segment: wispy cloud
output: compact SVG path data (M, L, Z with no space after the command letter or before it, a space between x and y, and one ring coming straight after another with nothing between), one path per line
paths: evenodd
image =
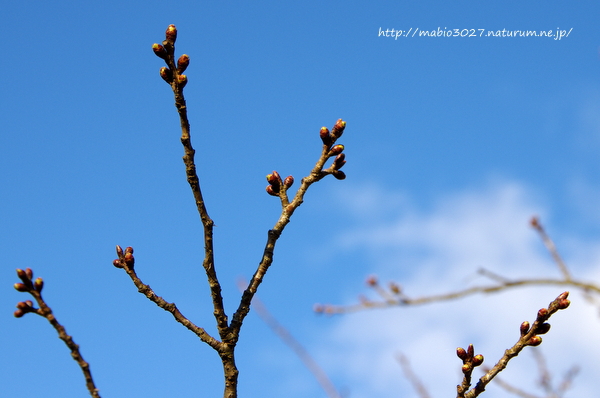
M417 296L446 292L488 282L474 273L477 268L483 267L509 278L552 276L557 278L560 274L528 222L532 215L548 215L537 196L518 182L497 181L482 189L467 190L444 196L428 210L412 204L408 195L372 187L357 187L343 195L346 199L357 198L348 204L357 216L357 227L337 239L338 247L372 251L375 260L366 271L378 274L382 280L392 279L401 284L408 295ZM336 380L345 380L352 397L414 396L394 357L399 352L405 353L434 398L452 395L461 379L460 364L454 348L474 343L476 351L486 357L485 365L491 366L518 339L518 327L523 320L533 321L538 309L545 306L565 289L558 287L516 289L489 296L478 296L452 302L417 307L367 311L338 317L324 339L319 352L335 350L336 356L321 357L327 369L332 369ZM551 319L552 329L538 349L544 353L558 382L571 365L578 364L583 369L570 396L592 396L598 385L595 374L600 353L600 320L597 309L585 302L581 294L574 293L571 308L557 314ZM535 393L538 374L532 356L525 351L501 374L505 380ZM591 244L573 237L570 243L600 261L600 243ZM581 277L598 277L598 263L575 266ZM486 393L487 398L507 396L504 391L491 386ZM373 222L363 215L377 215L385 212Z

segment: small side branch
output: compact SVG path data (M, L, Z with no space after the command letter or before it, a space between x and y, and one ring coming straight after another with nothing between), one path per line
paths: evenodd
M66 333L66 329L58 321L53 314L51 309L47 304L42 297L41 292L44 285L42 278L38 278L33 281L33 272L29 267L25 270L17 269L17 274L23 283L16 283L14 286L17 291L29 293L35 300L40 308L35 308L32 301L28 300L17 303L17 309L14 313L14 316L19 318L23 316L27 313L34 313L47 319L57 332L59 337L67 346L71 352L71 356L77 363L83 372L87 388L91 396L95 398L100 398L99 391L96 387L91 374L90 366L83 358L79 350L79 346L75 343L72 337Z
M176 321L180 323L199 337L203 341L219 352L222 348L222 343L211 336L202 328L197 326L182 314L174 303L169 303L161 297L155 294L149 285L144 284L137 275L134 269L135 260L133 256L133 248L127 247L124 252L121 247L117 245L117 254L119 258L113 261L113 265L118 268L123 268L131 279L140 292L159 307L172 314Z
M474 398L480 395L485 389L491 380L507 367L509 361L516 356L527 346L537 346L542 343L542 339L540 335L546 334L550 329L550 324L547 322L552 315L558 311L568 308L571 302L567 299L570 292L564 292L549 304L548 308L543 308L539 310L535 321L532 326L527 320L521 324L520 329L521 336L514 346L506 350L502 357L493 368L489 370L480 378L475 387L467 391L471 384L470 379L473 368L480 365L483 361L483 356L480 355L474 356L472 344L467 351L461 348L457 349L457 354L463 361L463 372L465 376L462 384L457 387L457 398Z

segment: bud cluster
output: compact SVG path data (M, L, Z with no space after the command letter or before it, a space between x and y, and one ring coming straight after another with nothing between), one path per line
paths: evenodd
M479 366L483 363L484 359L483 355L480 354L476 355L474 353L474 348L471 343L466 350L462 347L457 348L457 356L463 361L462 372L465 374L470 374L475 367Z
M183 89L187 83L188 79L183 73L189 65L190 60L189 56L185 54L181 55L177 61L176 66L174 63L174 46L177 36L177 30L175 26L171 24L168 27L165 34L165 39L162 44L154 43L152 46L153 52L161 59L165 60L167 67L162 67L160 70L160 75L162 79L169 84L176 83L179 88ZM176 70L175 71L171 70L173 66Z
M266 188L267 193L273 196L279 196L282 189L286 190L290 188L294 183L294 179L291 175L282 180L281 177L277 171L273 171L273 173L266 176L266 178L269 184Z
M322 127L320 131L320 136L322 140L324 145L329 149L334 144L337 139L341 137L346 126L346 122L339 118L333 127L331 131L326 127Z
M33 281L33 271L29 268L24 269L16 269L17 275L21 281L21 283L15 283L14 288L20 292L28 292L36 297L40 295L44 285L43 279L38 277ZM38 311L33 306L33 302L29 300L17 303L17 309L14 313L14 317L22 317L25 313Z
M133 247L127 247L124 252L121 246L117 245L116 250L118 258L113 261L113 265L118 268L125 268L126 265L129 269L133 269L135 261L133 254Z
M323 126L320 131L320 136L327 151L327 156L328 158L336 156L330 168L324 171L333 175L336 179L341 180L345 179L346 177L345 173L340 170L344 165L346 163L344 151L344 146L340 144L334 145L336 141L343 133L347 123L341 119L338 120L331 130Z
M521 336L524 337L530 333L532 333L531 337L527 340L526 344L530 346L537 346L542 343L542 339L539 335L547 334L552 326L546 322L554 312L562 309L566 309L570 304L568 299L569 292L562 292L554 301L550 303L549 308L542 308L538 311L536 321L533 327L531 327L529 322L526 321L521 324L520 331Z
M17 306L17 310L15 310L14 315L17 318L19 318L30 312L37 312L37 308L33 307L33 302L30 300L25 300L27 301L17 303L16 308Z

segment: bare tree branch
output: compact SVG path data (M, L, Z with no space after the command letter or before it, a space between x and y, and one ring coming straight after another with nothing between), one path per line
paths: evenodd
M17 304L17 309L14 313L14 316L19 318L23 316L27 313L34 313L47 319L57 332L59 337L67 346L70 349L72 358L76 361L83 373L86 382L86 386L91 396L95 398L100 398L99 391L96 387L91 374L90 366L83 358L79 350L79 345L76 344L71 336L66 333L66 329L60 324L53 314L51 309L44 300L41 294L44 284L42 278L38 278L33 281L33 272L29 267L25 270L17 269L17 274L23 283L16 283L14 286L17 291L30 293L38 304L39 308L35 308L32 301L28 300Z

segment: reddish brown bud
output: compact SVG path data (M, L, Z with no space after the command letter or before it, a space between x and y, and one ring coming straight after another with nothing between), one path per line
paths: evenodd
M286 177L283 183L286 189L290 188L293 184L294 183L294 179L293 176L289 175L291 176Z
M346 122L341 119L338 119L338 120L334 126L331 131L331 135L333 139L336 139L340 137L343 133L346 126Z
M18 310L14 311L14 317L19 318L23 316L24 316L25 312L23 310L19 309L16 309Z
M537 318L539 320L545 320L548 316L548 309L544 308L543 308L538 311Z
M25 270L27 278L31 280L32 278L33 280L33 272L31 268L26 268Z
M541 226L539 222L539 218L537 216L533 216L530 221L530 225L534 228L539 230L540 228L541 230Z
M172 43L175 43L177 36L177 30L175 26L176 25L170 24L172 25L169 25L166 31L166 40Z
M42 278L38 277L34 282L34 289L39 292L41 293L41 292L43 288L44 283Z
M320 130L320 136L323 142L323 144L327 146L328 148L332 143L332 139L330 135L329 129L326 127L322 127Z
M479 354L474 356L472 362L474 367L479 366L483 363L484 359L483 355Z
M570 292L566 291L562 293L557 297L557 300L566 300L568 298L569 294L569 293Z
M561 300L558 304L558 308L561 309L566 309L570 304L570 300Z
M18 303L17 303L16 307L21 310L26 311L32 307L25 302L20 302Z
M124 255L123 250L120 245L116 245L116 252L119 258L120 258Z
M339 180L344 180L346 177L345 173L342 171L338 170L334 170L332 173L335 178Z
M181 74L186 70L189 65L190 59L188 55L184 54L179 57L179 58L177 62L177 70L179 74Z
M160 58L166 60L167 60L168 56L168 54L164 47L161 44L155 43L152 46L152 48L155 54L156 55Z
M125 263L129 268L133 268L135 260L133 255L132 252L126 252L123 259Z
M474 348L473 344L470 344L467 349L467 354L469 358L472 358L474 355Z
M133 254L134 250L132 247L126 247L125 252L125 254L129 253Z
M537 334L545 334L550 330L551 326L549 323L542 323L542 324L538 326L537 330L534 332Z
M15 289L20 292L27 292L31 290L32 289L22 283L15 283L14 286Z
M464 361L468 359L468 355L465 349L461 347L458 347L456 351L457 355L460 359Z
M165 67L162 67L159 72L162 79L169 84L171 84L173 80L173 76L172 72L169 68Z
M332 165L332 166L334 170L338 170L346 163L345 158L345 154L343 153L339 153L341 154L337 155Z
M271 184L266 187L266 192L270 195L275 196L279 196L279 190L276 192Z
M399 285L393 282L391 282L390 285L390 291L395 294L399 294L401 293L401 289Z
M344 149L344 146L340 144L337 144L332 147L328 155L328 156L332 156L337 155L342 153Z
M535 335L531 337L531 338L527 343L528 345L533 346L539 346L542 342L542 338L539 336Z
M324 306L320 304L314 304L313 309L314 312L319 313L320 313L324 312Z
M526 335L529 331L530 327L530 323L528 321L525 321L521 324L520 328L520 332L521 336L522 336Z
M29 275L33 276L33 273L31 272L28 273L26 270L18 269L16 270L18 276L25 285L31 289L33 286Z
M464 364L463 365L461 369L464 374L470 373L472 371L473 367L471 363L469 362L468 362Z
M178 75L177 78L179 80L177 80L179 88L182 89L185 87L188 81L187 76L185 75Z
M27 280L29 279L25 270L20 269L16 269L17 274L20 279L23 280Z
M273 171L273 173L266 176L267 180L269 183L270 184L277 187L282 183L281 178L278 172L277 171Z
M116 259L113 261L113 265L118 268L124 268L124 267L120 259Z
M373 275L372 275L366 279L366 283L367 285L372 287L377 285L378 283L378 281L377 276Z

